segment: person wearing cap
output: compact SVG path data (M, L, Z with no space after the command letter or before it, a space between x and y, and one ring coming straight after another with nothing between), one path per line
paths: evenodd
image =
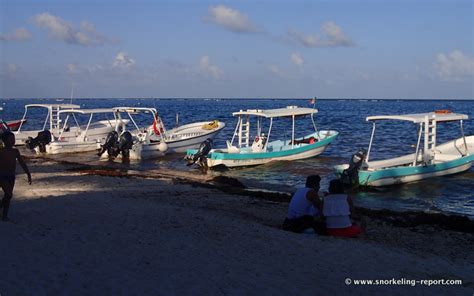
M305 187L297 190L293 195L290 202L287 216L282 226L284 230L297 233L301 233L308 229L313 229L317 233L322 233L324 230L324 224L318 221L321 212L322 204L321 200L318 195L318 190L319 192L321 178L317 175L311 175L307 177Z

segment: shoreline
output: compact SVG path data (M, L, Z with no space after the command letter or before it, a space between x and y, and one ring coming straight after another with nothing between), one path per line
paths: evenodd
M224 192L213 184L202 185L186 176L170 177L170 172L157 172L151 177L125 175L121 171L99 175L104 171L87 171L75 164L65 164L38 158L29 158L28 163L33 175L33 186L28 186L23 175L18 175L10 216L11 222L0 224L1 241L0 271L4 276L0 278L0 293L5 294L165 294L302 294L311 293L338 294L396 295L402 293L470 293L474 285L471 275L474 262L474 234L443 229L435 225L420 225L412 227L401 227L362 214L362 219L366 225L366 233L358 239L346 239L286 232L279 228L287 212L287 203L253 196ZM386 286L355 287L344 283L344 278L359 279L461 279L463 284L455 286Z
M159 178L169 178L176 182L208 188L214 188L228 194L247 196L265 200L285 203L289 203L292 194L286 192L270 191L266 189L256 188L248 188L244 185L236 178L223 176L211 177L203 175L198 175L186 172L170 169L148 170L145 172L120 168L111 168L104 165L94 165L54 159L45 157L38 157L45 160L73 166L70 170L79 171L84 174L91 175L119 177ZM456 214L430 213L419 211L399 211L387 209L374 209L356 206L355 208L359 214L365 216L383 221L391 224L395 226L406 227L415 227L421 225L433 225L444 229L470 233L474 233L474 220L466 216Z

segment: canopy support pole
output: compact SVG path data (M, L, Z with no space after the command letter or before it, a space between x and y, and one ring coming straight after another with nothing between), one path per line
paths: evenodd
M267 151L267 147L269 142L272 128L273 121L273 117L271 118L270 119L270 124L268 132L267 138L264 149L265 153Z
M27 112L27 108L25 108L25 110L24 114L20 123L20 125L17 131L19 132L20 131L24 121L26 117Z
M417 162L419 151L421 140L422 132L422 128L423 124L421 123L420 122L419 129L418 138L415 153L415 158L413 162L413 166L415 166Z
M460 120L460 122L461 132L465 148L466 153L462 156L468 155L466 154L469 154L469 152L465 136L463 126L463 120Z
M238 118L238 121L231 140L231 145L233 145L234 140L240 125L241 119L240 115ZM240 142L239 145L240 147Z
M295 117L293 114L292 119L292 142L291 140L292 150L294 147L294 141L295 125Z

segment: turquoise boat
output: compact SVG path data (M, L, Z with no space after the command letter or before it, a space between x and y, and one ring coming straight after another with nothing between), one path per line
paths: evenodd
M278 160L293 160L304 159L314 157L322 153L338 136L338 132L333 130L318 130L313 116L319 111L313 108L303 108L295 106L289 106L285 108L261 110L262 109L241 110L232 114L238 118L238 121L232 139L226 142L227 147L220 149L211 149L206 153L202 153L198 150L188 150L186 158L191 163L196 162L203 167L210 168L221 166L228 167L238 167L259 165ZM296 120L310 117L315 132L296 137L297 127ZM276 133L273 129L277 118L280 120L290 119L292 123L291 133L285 138L283 133ZM265 124L264 120L268 121L268 130L267 134L262 132ZM254 134L251 133L251 122L255 128ZM270 141L270 137L275 137L275 140Z
M455 174L469 170L474 162L474 136L464 136L463 121L468 119L468 115L452 113L446 110L441 110L433 112L417 114L370 116L365 119L373 123L371 138L367 152L361 150L353 156L349 164L335 166L336 175L348 184L375 187L406 183L433 177ZM413 122L418 128L418 135L414 153L383 160L371 161L370 157L376 126L376 122L382 120L400 120ZM461 137L437 146L436 140L438 123L459 121Z

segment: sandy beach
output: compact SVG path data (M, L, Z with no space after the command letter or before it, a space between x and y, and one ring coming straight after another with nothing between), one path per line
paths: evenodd
M280 225L286 214L288 203L228 193L211 186L198 186L199 176L194 180L188 176L173 177L171 172L165 172L158 177L146 178L139 174L104 176L78 166L33 158L28 161L33 177L33 186L28 186L24 175L18 174L10 214L11 222L0 223L0 292L1 296L16 295L315 295L394 295L406 294L429 295L472 295L474 288L474 233L448 230L435 225L400 227L366 216L360 218L367 226L367 232L363 237L355 239L341 239L311 234L293 234L281 230ZM354 280L383 280L463 280L461 285L422 285L356 285Z

